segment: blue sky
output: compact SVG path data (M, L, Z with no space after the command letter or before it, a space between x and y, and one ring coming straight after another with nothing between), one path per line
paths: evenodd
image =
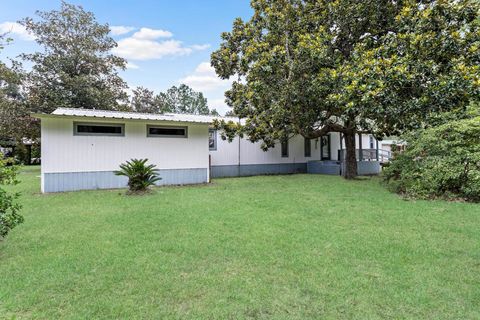
M141 85L157 92L167 90L170 86L185 83L197 90L203 92L208 99L210 107L223 113L229 108L225 105L223 93L229 86L229 82L218 79L209 65L210 54L219 46L221 32L231 30L233 20L237 17L248 18L252 13L248 0L147 0L124 0L120 1L108 0L71 0L70 3L82 5L85 10L93 12L100 23L108 23L112 28L112 36L120 44L115 53L127 59L129 68L120 74L132 88ZM31 52L39 49L31 37L14 22L26 16L33 17L36 10L51 10L60 8L60 1L17 0L13 1L0 0L0 32L10 31L10 36L14 39L14 43L6 48L1 54L1 58L14 57L22 52Z

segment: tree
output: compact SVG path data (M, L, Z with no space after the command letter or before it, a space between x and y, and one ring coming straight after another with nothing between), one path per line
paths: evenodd
M233 110L228 110L225 114L226 117L237 117L237 116Z
M75 108L120 109L124 107L121 103L127 99L126 89L127 85L118 75L118 69L124 70L126 63L124 59L111 54L111 50L118 45L109 35L109 26L99 24L92 13L84 11L82 7L69 4L62 1L60 10L55 10L47 12L37 11L38 22L31 18L26 18L19 22L35 37L36 41L45 50L31 54L23 54L22 58L34 64L27 76L28 101L31 109L38 112L50 112L59 106Z
M479 96L479 15L480 3L474 0L445 1L413 1L379 0L365 1L343 0L330 1L324 0L253 0L251 4L254 11L253 17L246 22L239 18L234 21L232 31L223 33L221 47L211 55L211 62L219 76L224 79L235 77L232 88L226 92L227 104L232 107L235 114L246 119L245 125L241 126L223 121L216 122L216 126L223 128L226 136L231 140L235 134L246 134L251 141L261 141L264 149L272 148L276 143L297 134L313 139L334 131L342 133L346 147L346 178L356 177L355 133L372 133L377 136L392 135L428 125L432 116L445 111L462 111L469 102Z
M215 110L210 111L208 107L207 100L201 92L197 92L185 84L181 84L180 86L173 86L165 92L163 92L156 96L155 100L159 107L160 112L185 113L207 115L213 112L219 114Z
M155 99L154 92L146 88L140 86L135 89L132 92L131 105L131 109L137 112L148 113L160 113L159 107Z
M430 199L440 197L450 199L462 199L476 202L480 202L480 116L478 115L471 118L449 121L444 124L430 128L418 130L407 136L408 144L406 151L397 154L385 169L384 176L389 188L394 191L409 197Z
M19 193L11 194L0 187L0 239L3 239L9 232L13 228L24 221L24 218L17 212L22 208L16 201L19 196ZM15 184L19 182L16 179L17 167L13 166L11 159L3 159L3 156L0 152L0 185Z
M23 146L23 138L27 137L32 138L39 136L38 126L36 125L37 121L31 117L25 99L25 95L22 89L22 85L23 75L20 69L20 65L16 61L12 60L12 65L10 68L4 63L0 61L0 145L5 143L12 144L16 144L16 150L21 150ZM0 51L6 45L10 45L12 40L6 37L6 35L0 35Z
M215 109L210 110L208 107L207 100L201 92L196 92L185 84L181 84L179 87L173 86L164 93L162 92L155 96L153 91L140 86L133 90L131 100L131 109L138 112L151 113L164 113L168 112L173 113L184 113L210 115L219 115Z

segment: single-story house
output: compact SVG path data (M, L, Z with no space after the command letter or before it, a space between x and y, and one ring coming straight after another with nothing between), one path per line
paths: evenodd
M146 158L159 169L162 180L158 181L158 185L175 185L208 183L211 177L244 176L250 175L306 172L332 174L340 174L342 169L341 160L344 144L339 133L333 132L321 138L312 140L297 136L266 151L261 150L260 143L253 143L244 138L236 138L231 142L221 139L218 132L211 127L214 116L179 114L146 114L142 113L98 110L58 108L51 114L35 114L34 116L41 119L41 155L42 159L41 174L41 192L57 192L78 190L120 188L126 187L127 178L113 174L120 164L134 158ZM362 135L357 138L358 152L365 161L359 161L359 174L371 174L378 173L380 169L378 158L378 143L372 136ZM376 160L371 156L376 151ZM228 120L239 121L236 117Z

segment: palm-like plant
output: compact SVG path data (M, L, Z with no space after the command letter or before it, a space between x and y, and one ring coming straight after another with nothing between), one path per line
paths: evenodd
M161 180L158 174L159 169L155 169L156 165L151 164L147 165L146 163L149 159L132 159L125 163L120 165L120 170L114 172L115 175L128 177L128 184L130 192L145 192L149 186L154 185L157 181Z

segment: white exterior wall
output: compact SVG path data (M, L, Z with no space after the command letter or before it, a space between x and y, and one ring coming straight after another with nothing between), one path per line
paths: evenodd
M281 145L279 142L274 148L264 151L260 148L261 142L253 143L246 139L241 139L240 150L241 155L240 160L240 164L272 164L295 163L305 163L314 160L320 160L320 143L319 139L311 139L311 157L304 157L304 138L299 135L289 139L289 157L281 157ZM239 138L237 137L231 142L221 139L220 135L217 131L217 150L210 150L212 165L238 165L239 161ZM338 151L340 148L340 135L336 132L330 133L330 148L331 160L338 160Z
M289 152L288 157L281 157L281 144L279 143L273 148L263 151L260 147L262 142L253 143L246 139L240 139L240 162L242 165L257 164L277 164L300 163L305 163L309 161L320 159L320 142L315 139L311 139L311 157L304 157L304 138L299 135L289 139ZM231 142L221 139L220 135L217 131L217 150L210 150L211 166L226 165L239 165L239 138L237 137ZM339 139L335 137L336 133L332 133L331 144L331 149L332 159L336 159Z
M101 171L109 171L118 170L120 164L133 158L148 158L150 163L156 164L159 169L200 168L208 168L208 124L187 124L162 122L116 121L81 120L78 122L101 123L120 123L125 124L125 136L82 136L73 134L73 119L42 119L42 173ZM188 126L188 138L146 137L146 124L157 125Z
M54 119L44 118L41 123L42 149L42 164L41 168L42 180L42 191L50 192L100 188L111 188L122 187L124 182L119 180L113 175L113 171L118 170L120 164L134 158L140 159L147 158L149 163L156 165L162 179L158 184L178 184L208 182L209 170L208 137L208 124L196 124L160 121L118 120L105 120L78 118ZM92 136L74 135L74 122L91 123L116 123L125 125L125 136ZM188 137L147 137L147 125L159 125L184 126L188 127Z

